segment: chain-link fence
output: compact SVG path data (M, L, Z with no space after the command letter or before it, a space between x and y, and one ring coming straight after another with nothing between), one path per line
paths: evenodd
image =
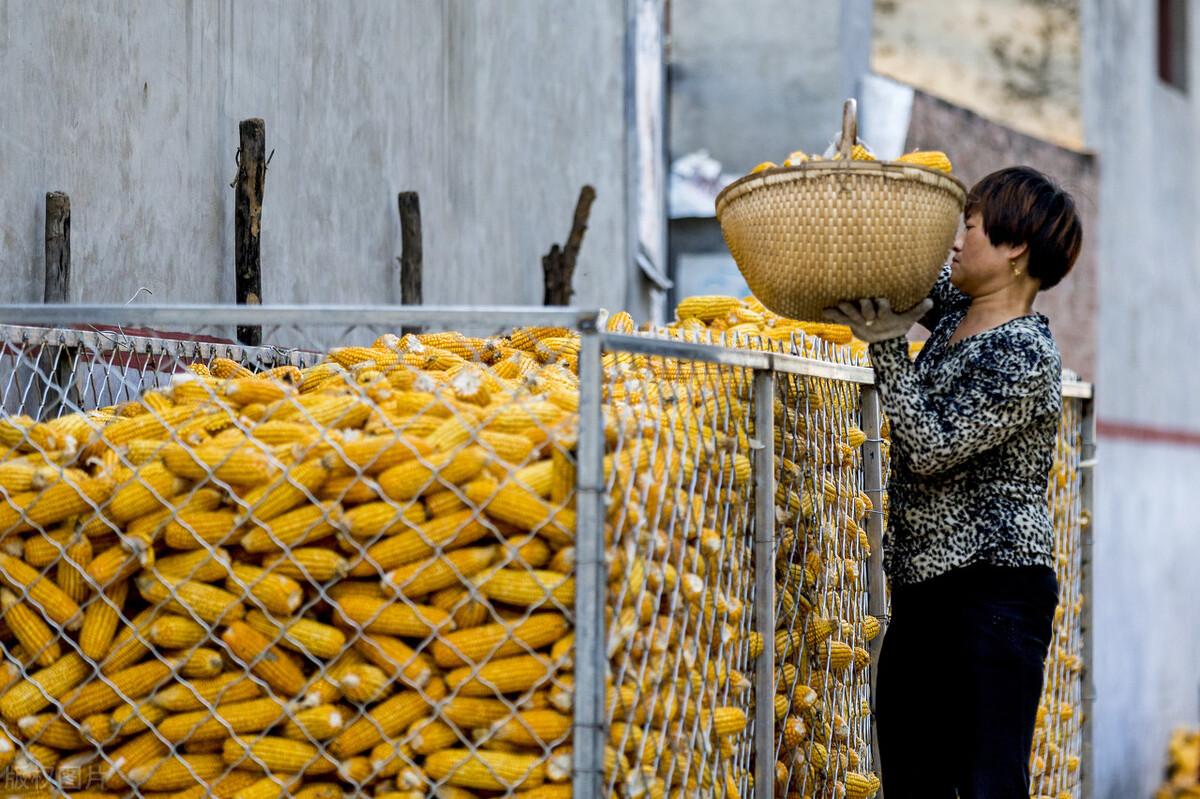
M146 795L387 796L866 797L878 791L870 716L872 664L886 618L881 557L887 444L870 373L850 351L809 338L719 348L678 330L635 335L628 320L564 309L9 308L4 318L31 326L0 326L0 570L4 675L0 682L0 765L20 789ZM1080 672L1063 666L1049 682L1041 784L1065 791L1084 737ZM1063 471L1049 496L1076 537L1059 547L1078 599L1083 564L1082 410L1064 424ZM1084 605L1065 612L1055 645L1082 658ZM243 348L224 341L236 324L263 326L263 340L288 346ZM185 332L169 338L133 322ZM428 331L398 337L402 324Z

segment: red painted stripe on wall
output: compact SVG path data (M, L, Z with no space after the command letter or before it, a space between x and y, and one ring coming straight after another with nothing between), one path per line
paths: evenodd
M1097 419L1096 428L1098 437L1153 443L1160 443L1200 447L1200 431L1160 427L1135 423Z

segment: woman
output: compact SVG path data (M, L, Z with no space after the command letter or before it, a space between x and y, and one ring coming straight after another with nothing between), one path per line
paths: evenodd
M885 563L891 586L891 615L878 663L876 713L884 795L889 799L1025 799L1029 798L1029 756L1058 593L1046 488L1061 411L1061 360L1045 316L1031 310L1036 294L1057 284L1071 269L1080 251L1082 230L1072 198L1039 171L1018 166L989 174L971 189L951 260L929 298L907 313L893 313L886 300L847 302L826 311L827 318L847 324L867 343L893 441ZM933 333L914 363L909 360L905 334L918 318Z

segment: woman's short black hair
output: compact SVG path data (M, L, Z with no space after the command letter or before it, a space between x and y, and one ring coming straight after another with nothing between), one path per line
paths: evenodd
M973 186L968 194L965 209L966 217L977 211L982 215L983 227L993 245L1028 245L1028 274L1039 279L1042 291L1058 284L1072 268L1080 252L1082 241L1082 226L1072 196L1044 174L1030 167L1020 166L1002 169L986 176Z

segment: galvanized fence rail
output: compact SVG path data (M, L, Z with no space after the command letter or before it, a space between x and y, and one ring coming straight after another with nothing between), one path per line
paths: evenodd
M400 524L424 537L442 514L462 507L459 535L479 521L509 557L486 567L515 582L532 576L545 592L522 610L499 601L449 537L428 542L444 588L411 601L401 591L349 625L328 614L369 577L398 579L386 554L392 527L326 541L357 565L348 578L316 575L285 547L275 563L303 587L304 604L281 616L258 597L271 576L253 573L241 595L276 657L297 659L289 626L302 616L338 627L349 643L327 658L299 649L308 692L342 714L341 728L318 736L298 730L301 708L287 706L283 725L253 732L231 752L188 739L164 741L152 717L120 736L102 741L69 712L76 696L44 696L37 712L0 722L19 752L22 773L64 789L64 766L133 791L214 781L213 773L271 771L282 729L313 748L312 779L324 781L327 755L346 790L380 786L426 796L455 783L446 768L475 769L474 789L506 796L535 782L573 788L574 796L652 796L675 788L694 796L816 797L865 795L878 788L870 706L876 661L888 610L882 563L888 443L873 374L835 346L732 348L657 334L612 333L599 313L570 309L429 307L11 306L0 308L0 377L3 418L51 419L74 410L126 405L171 389L191 365L223 358L254 371L316 365L330 346L364 345L402 327L496 335L533 325L561 329L539 370L514 378L531 392L553 392L557 375L577 393L571 430L535 418L553 445L491 470L495 495L434 475L417 496L401 502L378 490L379 472L347 474L339 500L358 517L363 495L390 503ZM1056 515L1065 610L1047 668L1047 709L1037 781L1051 795L1087 796L1090 746L1090 470L1094 460L1090 385L1066 384L1058 479L1047 491ZM447 651L445 629L418 636L379 632L393 605L417 612L441 600L454 621L495 624L508 642L538 617L560 614L574 643L569 661L552 660L551 642L500 648L476 660ZM497 497L551 473L572 481L538 496L544 517L520 530L509 518L490 524ZM356 703L322 685L348 655L386 672L389 697ZM199 618L206 637L188 651L217 650L223 675L240 668L266 697L284 690L262 676L262 663L221 642L214 623ZM78 539L49 536L53 551L39 560L42 581L65 581ZM543 663L549 673L529 686L511 689L490 665L503 656L510 667ZM412 694L420 713L401 730L380 723L378 709ZM447 674L414 681L413 670L431 659L461 667L446 696L431 691ZM245 348L223 342L237 325L259 325L272 347ZM544 583L550 556L569 564L572 602ZM37 676L35 654L4 647L16 677ZM394 752L382 760L344 743L347 729ZM458 451L510 442L468 426ZM135 710L144 705L97 662L94 673ZM536 546L570 513L572 533L541 553ZM503 713L471 728L461 721L463 705ZM555 713L570 715L569 731L542 732L531 719L553 720ZM449 398L435 409L446 418L470 418L471 408ZM129 774L119 757L152 759L158 771ZM50 724L47 708L73 726L79 749L60 748L73 732ZM462 754L454 764L426 751L436 731L441 747ZM112 598L93 580L81 611ZM485 382L508 368L498 360L470 372ZM214 559L236 542L204 540L198 548ZM127 546L128 529L91 539L100 545ZM376 364L358 364L350 371L377 387ZM79 649L66 627L55 627L54 646ZM377 432L402 437L406 429L393 420ZM307 495L314 504L331 501L327 486ZM131 630L145 619L125 617L116 603L120 625ZM162 601L187 608L173 584ZM501 754L525 756L513 773ZM165 681L149 694L148 704L170 689ZM183 332L171 338L134 324ZM16 598L39 608L29 587ZM164 680L183 680L174 660ZM167 659L145 638L153 662ZM236 505L240 490L221 485Z

